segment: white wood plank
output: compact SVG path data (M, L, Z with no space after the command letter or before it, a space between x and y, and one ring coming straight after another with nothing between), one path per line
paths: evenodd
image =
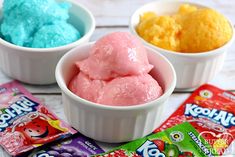
M154 1L155 0L75 0L73 1L77 1L85 6L94 14L97 26L114 26L121 25L121 26L125 25L127 26L129 21L129 17L133 14L136 9L147 3ZM235 1L231 0L205 0L184 0L190 2L194 2L206 5L217 10L223 14L230 19L235 25ZM4 0L0 0L0 4L2 1Z
M121 0L117 1L111 0L76 0L89 8L95 16L98 28L92 37L92 41L96 40L105 34L115 31L128 31L128 28L124 27L128 25L129 17L133 13L135 9L148 2L153 0ZM45 95L45 93L61 93L57 85L43 86L33 86L23 84L30 92L35 93L44 93L44 95L36 95L39 99L46 103L48 107L60 117L65 120L67 120L63 112L63 106L61 102L61 95ZM220 73L211 83L222 88L229 90L235 90L235 69L234 65L235 61L235 45L230 49L223 69ZM220 1L218 0L210 0L204 1L200 0L190 0L200 3L205 4L216 9L231 19L234 24L235 22L235 1L227 0ZM167 118L170 114L174 112L179 105L190 95L188 94L173 94L170 98L168 104L166 105L167 111L164 118ZM11 79L7 77L0 71L0 84L10 81ZM99 144L106 150L112 149L115 145L100 143ZM3 152L0 147L0 157L10 157ZM114 26L116 28L110 28L110 26ZM103 27L108 25L108 28ZM116 27L121 26L123 27Z
M154 0L112 0L76 0L80 3L83 4L88 8L89 8L96 18L97 26L110 26L115 25L113 26L120 25L128 25L129 17L133 14L136 9L149 2L151 2ZM220 1L218 0L209 0L205 1L201 0L185 0L189 2L194 2L206 5L210 7L214 8L229 18L235 23L235 1L227 0Z
M51 85L40 86L36 85L38 86L33 85L25 84L22 83L23 86L32 93L60 93L60 90L56 83ZM13 79L8 77L0 70L0 84L3 84L11 81L15 79Z

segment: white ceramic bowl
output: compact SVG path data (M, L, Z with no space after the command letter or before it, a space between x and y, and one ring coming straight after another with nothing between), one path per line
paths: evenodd
M165 56L170 60L174 67L176 72L177 78L176 88L182 89L189 88L194 88L199 86L213 79L216 74L221 70L224 62L227 50L231 45L234 38L234 30L232 39L223 46L217 49L210 51L202 53L182 53L170 51L153 45L147 42L139 36L135 29L138 24L140 19L140 15L141 15L145 12L151 11L157 13L157 15L169 15L177 12L178 9L181 4L191 4L200 8L209 7L198 4L185 1L166 0L164 1L155 1L147 4L137 9L131 17L129 25L130 31L136 36L141 39L144 44L150 47L159 52ZM229 20L228 20L230 24L232 29L234 28Z
M174 90L176 82L176 75L173 67L169 61L165 57L149 48L147 48L148 52L148 56L150 63L154 65L154 69L151 71L151 75L157 80L164 90L164 94L156 100L142 105L118 107L98 104L83 99L71 92L67 87L72 77L74 77L78 72L78 70L74 63L79 60L87 58L91 47L94 43L90 43L76 48L70 51L61 58L56 68L56 80L62 91L62 99L64 106L66 115L71 125L77 129L83 134L89 137L99 141L115 143L133 140L144 136L150 133L161 124L161 118L164 113L164 104Z
M13 78L26 83L33 84L50 84L56 82L55 77L55 68L57 63L62 56L71 49L75 47L84 43L88 42L95 29L95 21L93 16L89 10L82 6L77 2L73 0L58 0L58 2L67 1L72 4L72 6L69 11L70 18L69 22L77 28L81 33L83 35L82 38L70 44L64 46L53 48L29 48L17 46L8 42L7 42L0 38L0 67L5 74Z

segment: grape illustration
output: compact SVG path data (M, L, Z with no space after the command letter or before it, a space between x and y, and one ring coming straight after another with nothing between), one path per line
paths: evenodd
M55 157L88 157L89 155L87 153L83 152L75 147L65 146L54 146L53 145L52 150L48 151L47 153L52 156Z
M63 153L59 156L64 157L72 157L74 156L69 153Z
M55 156L58 156L60 154L56 151L52 150L47 152L49 153L48 154Z

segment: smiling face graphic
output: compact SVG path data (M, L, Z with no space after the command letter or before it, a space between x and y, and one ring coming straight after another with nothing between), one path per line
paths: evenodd
M17 131L21 132L24 136L26 140L27 143L36 144L42 144L46 142L49 142L55 139L56 138L55 135L56 135L63 132L53 127L49 124L47 120L45 120L42 116L41 118L40 116L25 124L21 124L16 128L16 132Z
M38 130L40 129L34 130L32 128L26 129L28 128L24 128L24 132L28 132L26 133L33 139L39 139L47 137L49 132L48 130L48 126L47 125L44 134L42 131L44 130ZM41 126L39 125L38 125L39 127Z

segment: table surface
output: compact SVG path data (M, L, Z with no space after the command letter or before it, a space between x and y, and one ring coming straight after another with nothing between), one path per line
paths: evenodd
M117 31L128 31L128 23L130 15L139 7L144 4L149 2L153 0L79 0L79 2L86 6L94 14L96 21L96 29L92 37L91 36L91 41L95 41L104 35L110 32ZM61 99L61 92L57 84L50 85L44 86L36 86L23 84L34 96L38 98L48 106L53 111L60 117L66 121L66 118L63 111L63 107ZM228 54L223 68L222 70L210 83L219 87L230 91L235 92L235 45L233 44L231 48L228 50ZM229 0L206 0L202 1L196 0L191 0L214 8L222 13L228 17L235 25L235 1ZM192 91L182 91L178 92L174 92L171 96L166 106L168 109L165 114L165 118L166 118L175 111L180 104L189 96ZM12 80L12 79L6 76L0 71L0 84L8 82ZM100 143L98 142L99 145L106 150L108 150L115 146L110 144ZM0 148L0 157L10 157L4 151ZM128 8L125 7L128 6Z

